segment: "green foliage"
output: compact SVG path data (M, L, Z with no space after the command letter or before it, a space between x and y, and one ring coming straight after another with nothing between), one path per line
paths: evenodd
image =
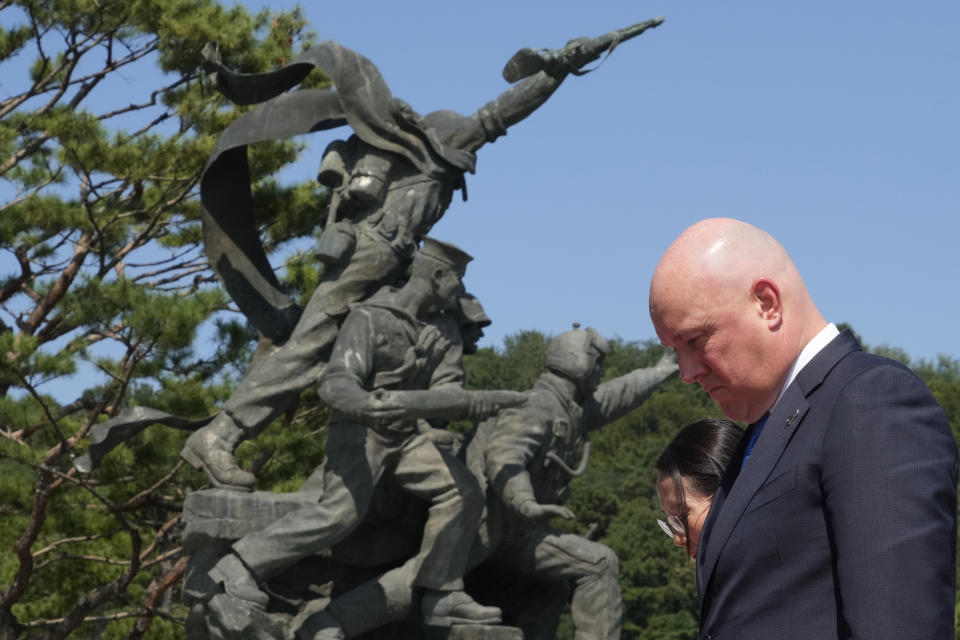
M542 371L548 337L538 331L524 331L505 338L502 352L489 348L480 349L477 353L464 359L464 368L468 387L480 389L499 389L522 390L530 388Z
M260 72L275 69L293 58L313 40L299 11L249 14L241 5L227 8L212 0L16 0L4 5L0 37L0 71L5 83L0 109L0 265L0 549L0 639L24 634L43 637L180 638L186 613L174 597L184 561L179 546L181 503L187 491L207 484L206 476L184 468L178 457L185 433L152 427L108 455L93 477L79 476L70 462L88 447L91 427L129 405L146 405L192 418L216 412L250 361L258 336L231 308L203 255L198 188L200 173L219 133L242 112L202 83L201 48L216 39L225 63L241 71ZM251 155L254 202L270 215L261 221L268 251L311 233L325 194L316 184L282 186L272 177L300 153L301 143L281 141L256 145ZM321 456L326 413L313 396L306 394L302 405L260 442L247 444L239 453L245 464L258 460L264 489L300 483ZM294 292L310 291L317 278L310 255L292 261L285 278ZM323 87L328 79L314 71L303 86Z

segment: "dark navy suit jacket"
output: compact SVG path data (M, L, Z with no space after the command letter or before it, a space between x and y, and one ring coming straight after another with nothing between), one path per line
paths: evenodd
M957 449L947 418L924 383L904 365L863 352L851 332L842 332L802 369L774 408L746 464L740 469L746 436L722 482L704 526L697 559L697 578L701 612L701 638L728 640L819 640L847 638L938 640L954 638L957 514Z

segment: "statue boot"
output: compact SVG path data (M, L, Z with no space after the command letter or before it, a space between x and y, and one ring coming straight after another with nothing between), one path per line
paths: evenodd
M429 626L449 627L455 624L467 624L494 625L501 622L501 612L500 608L481 605L474 600L464 591L439 591L430 589L425 592L422 599L422 610L424 623Z
M297 640L346 640L346 635L339 621L328 611L324 610L310 616L296 632L295 636Z
M254 575L236 554L229 553L222 558L217 563L208 573L214 582L223 586L226 595L243 601L253 607L264 611L269 603L269 596L261 590Z
M210 423L196 431L188 438L181 452L181 457L194 468L205 472L213 484L219 488L247 491L251 490L255 482L254 475L240 468L237 463L234 454L235 448L243 438L244 433L231 417L224 412L220 412Z

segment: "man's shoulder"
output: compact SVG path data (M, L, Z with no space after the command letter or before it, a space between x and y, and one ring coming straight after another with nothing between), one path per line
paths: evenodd
M845 356L828 375L823 386L829 391L824 396L832 397L833 401L863 407L865 412L867 408L887 405L905 408L912 407L931 407L939 404L927 385L917 374L905 364L887 357L862 351L856 351Z
M797 375L797 381L806 395L821 387L834 388L845 385L851 380L869 371L887 371L896 376L904 375L915 377L914 373L906 366L891 359L864 351L853 334L848 330L842 332L818 352Z
M917 374L905 364L896 360L880 355L860 350L848 353L831 373L839 379L850 380L865 374L915 380L919 380Z

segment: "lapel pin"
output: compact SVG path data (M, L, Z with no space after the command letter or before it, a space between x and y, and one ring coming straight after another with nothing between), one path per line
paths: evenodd
M787 418L785 422L784 427L785 428L789 427L792 422L799 414L799 409L796 409L794 413L789 417Z

